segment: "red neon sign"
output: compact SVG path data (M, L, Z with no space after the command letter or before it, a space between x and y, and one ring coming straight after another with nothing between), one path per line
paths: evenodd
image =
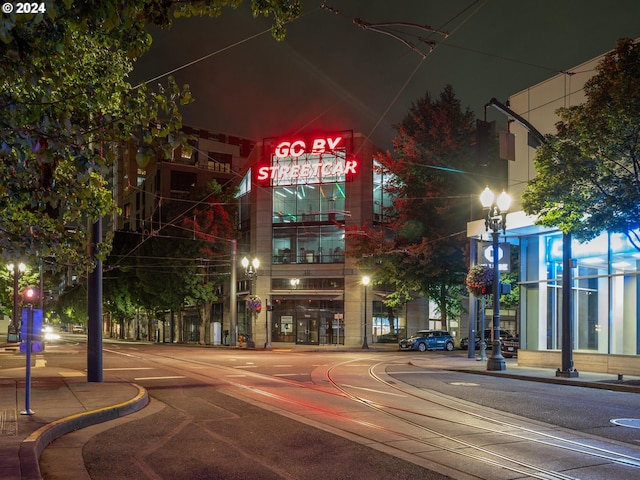
M335 158L328 161L320 161L309 163L297 164L299 163L280 164L260 167L257 173L257 180L262 181L266 180L289 181L300 179L307 179L325 177L335 177L355 174L358 164L357 160L347 160Z
M297 140L292 142L284 141L277 145L274 153L277 158L298 157L304 154L307 150L306 144L304 140ZM325 153L326 150L335 150L342 141L342 137L338 137L334 138L315 138L312 143L311 154L320 154Z
M343 149L343 136L334 137L318 137L309 142L304 140L282 141L275 146L273 156L274 162L270 165L261 166L256 171L256 181L271 181L277 184L291 184L301 180L305 181L320 182L335 177L350 176L356 174L358 162L355 158L347 159L342 156L328 155L322 156L322 154ZM304 159L300 159L305 153L311 156Z

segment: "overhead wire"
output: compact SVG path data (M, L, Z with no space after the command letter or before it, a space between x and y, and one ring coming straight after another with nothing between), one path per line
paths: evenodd
M432 33L444 33L444 28L479 3L476 8L459 23L452 31L448 33L442 41L436 41L419 37L417 39L429 45L429 52L423 55L421 60L405 80L379 117L375 124L366 136L369 141L374 133L420 69L429 55L437 48L446 42L450 47L461 49L465 48L450 43L448 39L483 7L487 0L477 0L459 11L439 28L432 29L428 26L403 22L386 22L378 24L370 24L361 20L357 23L353 18L355 24L393 37L409 46L409 42L400 38L393 30L383 31L383 27L402 26L409 27L430 28ZM271 30L265 29L203 56L197 58L140 83L136 88L144 84L148 84L187 68L260 37ZM202 204L209 198L210 194L199 201L194 201L193 205L181 215L175 218L173 222L177 221L198 205ZM323 3L319 8L344 17L339 11ZM341 102L339 100L314 118L320 118ZM130 255L146 241L147 237L131 250ZM241 173L231 169L230 173L241 177ZM475 53L490 55L473 49L466 49ZM314 13L318 9L314 9L298 18ZM499 57L509 61L517 61L504 57ZM403 34L411 36L411 34L404 32ZM161 202L163 197L157 196ZM208 153L202 152L209 158ZM201 152L197 147L196 151Z

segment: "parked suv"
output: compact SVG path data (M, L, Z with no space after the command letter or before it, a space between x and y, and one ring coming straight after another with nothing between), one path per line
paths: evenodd
M451 351L454 349L454 340L447 330L422 330L408 338L402 339L399 343L399 350L416 350L422 352L429 350L434 350L441 349Z

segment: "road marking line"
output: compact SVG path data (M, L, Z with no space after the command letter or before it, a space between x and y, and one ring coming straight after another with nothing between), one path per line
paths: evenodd
M154 368L152 367L123 367L121 368L106 368L102 370L107 371L121 371L140 370L150 370Z
M154 380L176 379L178 379L187 378L184 376L159 376L157 377L142 377L134 378L135 381Z
M139 356L117 351L109 349L102 349L106 352L108 352L112 353L129 357L137 358L141 358Z

